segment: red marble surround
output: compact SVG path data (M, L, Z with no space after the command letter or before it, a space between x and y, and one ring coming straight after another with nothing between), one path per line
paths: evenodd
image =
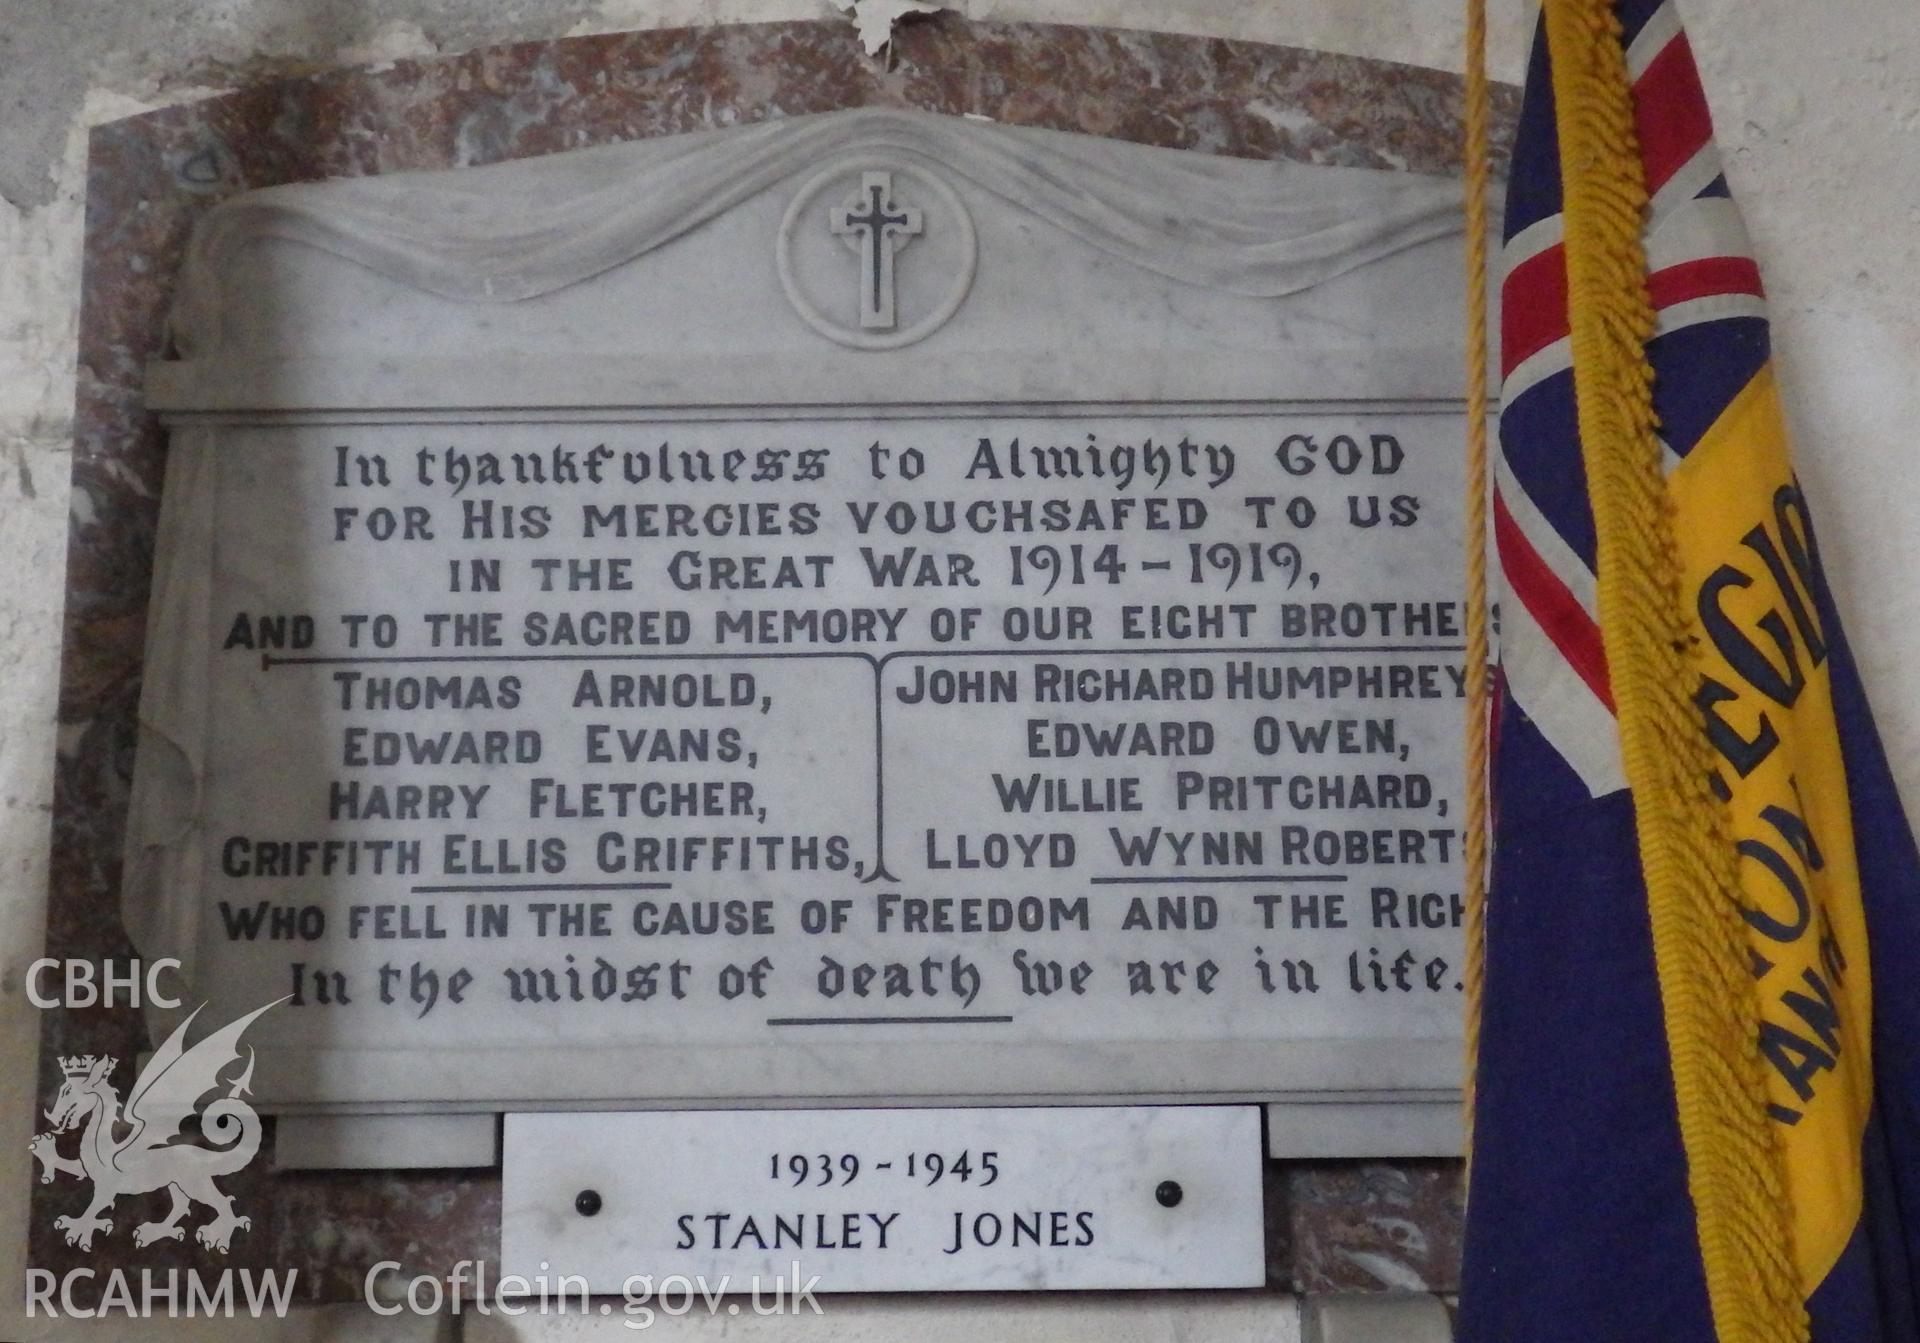
M912 107L1235 156L1452 174L1460 171L1460 80L1436 71L1255 43L1080 27L970 22L943 15L901 28L888 69L862 54L843 21L795 22L564 39L275 83L102 126L91 137L66 616L47 949L52 956L123 960L133 955L117 914L120 845L132 767L148 587L166 443L142 399L144 364L163 353L164 319L190 227L214 203L246 189L293 181L483 164L624 140L865 105ZM74 1181L35 1187L30 1258L35 1267L295 1267L300 1300L359 1300L366 1266L392 1257L413 1273L443 1273L455 1260L497 1257L498 1172L269 1175L263 1160L225 1184L254 1222L224 1260L187 1242L132 1250L127 1228L146 1214L119 1208L119 1232L86 1256L68 1248L51 1222L85 1203ZM1295 1163L1268 1167L1270 1281L1274 1287L1322 1291L1457 1286L1461 1185L1458 1162ZM114 1053L123 1085L146 1038L134 1011L48 1012L38 1075L43 1096L58 1087L58 1054ZM1496 151L1504 160L1517 107L1516 90L1496 89Z

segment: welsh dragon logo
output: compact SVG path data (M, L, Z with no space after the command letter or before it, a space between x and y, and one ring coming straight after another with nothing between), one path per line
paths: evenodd
M232 1201L213 1180L244 1168L256 1154L262 1133L259 1117L246 1100L253 1072L253 1050L245 1050L246 1067L229 1081L220 1077L241 1055L238 1040L249 1024L278 1003L269 1003L188 1047L184 1040L198 1009L170 1034L137 1077L123 1105L110 1077L118 1061L110 1056L61 1057L64 1081L47 1116L53 1128L32 1138L29 1149L40 1164L43 1185L60 1173L92 1182L93 1196L84 1214L54 1219L68 1244L90 1252L95 1234L112 1235L113 1225L105 1216L117 1198L166 1189L172 1202L165 1217L138 1225L131 1234L136 1247L186 1236L182 1222L197 1203L211 1210L213 1216L194 1230L198 1244L225 1254L236 1231L250 1228L250 1218L235 1214ZM76 1158L60 1155L56 1137L84 1124ZM204 1146L181 1134L187 1119L197 1116ZM214 1090L223 1092L200 1107L200 1100Z

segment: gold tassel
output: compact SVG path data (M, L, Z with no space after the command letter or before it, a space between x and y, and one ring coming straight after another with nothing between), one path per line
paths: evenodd
M1655 330L1642 242L1647 195L1620 28L1610 0L1544 0L1564 189L1564 224L1579 430L1597 536L1599 614L1643 868L1681 1134L1709 1299L1718 1343L1795 1343L1809 1338L1791 1250L1791 1220L1756 1041L1758 1007L1739 908L1737 861L1724 805L1710 792L1711 750L1691 694L1699 680L1652 400L1653 375L1644 346Z

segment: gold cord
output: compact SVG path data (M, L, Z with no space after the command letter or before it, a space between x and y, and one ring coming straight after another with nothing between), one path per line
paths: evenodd
M1489 95L1486 62L1486 0L1467 0L1464 141L1466 196L1466 289L1467 340L1465 534L1466 725L1465 750L1464 935L1466 940L1463 1111L1466 1155L1471 1162L1481 1008L1485 976L1485 913L1489 841L1488 769L1489 699L1489 622L1487 588L1488 429L1488 267Z

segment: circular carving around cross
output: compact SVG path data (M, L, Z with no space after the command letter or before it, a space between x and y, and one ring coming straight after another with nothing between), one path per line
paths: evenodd
M923 340L955 314L970 290L977 262L977 237L971 217L954 188L923 166L904 158L851 154L836 160L807 180L795 194L781 222L777 242L777 265L782 288L798 315L816 332L842 345L861 350L892 350Z

